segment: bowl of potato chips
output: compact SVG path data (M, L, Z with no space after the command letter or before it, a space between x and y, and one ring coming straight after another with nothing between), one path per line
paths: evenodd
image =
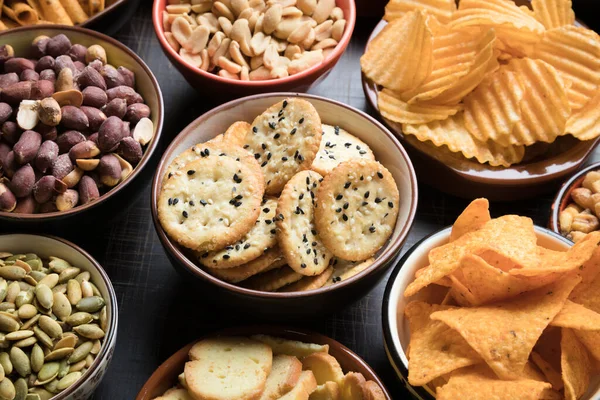
M600 380L596 369L600 354L598 345L600 337L600 232L592 233L575 245L554 232L534 225L531 219L513 214L490 219L487 199L480 198L473 201L450 227L428 236L414 246L403 258L392 274L385 291L383 310L384 336L388 357L400 378L418 399L521 400L554 399L597 399L600 394Z
M385 17L372 33L361 61L365 94L384 121L410 148L416 165L426 182L455 195L484 196L501 200L531 197L548 189L582 164L596 145L600 130L600 36L577 22L569 0L534 0L531 9L509 0L461 0L456 7L455 0L391 0L386 7Z

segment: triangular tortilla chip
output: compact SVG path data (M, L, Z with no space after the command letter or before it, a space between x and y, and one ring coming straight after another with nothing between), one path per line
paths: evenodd
M562 375L565 387L565 400L577 400L587 391L592 373L592 365L589 354L584 346L579 341L571 329L562 328L561 351L561 359Z
M459 399L478 400L512 400L516 399L523 400L538 400L546 397L545 392L551 389L551 385L546 382L541 382L536 380L524 379L509 381L499 380L489 368L479 365L459 370L451 376L447 384L438 389L436 396L437 400L455 400Z
M442 321L457 331L479 354L501 379L518 379L522 373L531 351L544 330L550 322L562 308L569 294L581 278L576 276L569 276L562 280L524 294L509 301L473 308L463 308L434 312L430 319Z
M550 325L554 326L579 330L600 331L600 314L572 301L567 300L559 313L555 316Z
M429 320L430 315L435 311L451 309L447 306L433 305L422 302L412 301L405 307L405 315L409 322L411 336L408 354L409 362L409 374L408 378L411 385L418 386L424 385L436 378L462 367L484 362L479 356L458 333L450 328L442 322Z
M430 264L412 283L408 285L404 293L405 297L410 297L426 286L452 273L459 267L461 258L466 254L472 254L491 249L506 257L522 268L533 268L539 264L539 258L536 249L537 238L533 226L532 219L513 215L507 215L489 221L482 227L476 231L467 233L452 242L433 249L429 252L429 260Z
M560 372L559 372L536 351L532 351L531 355L531 359L534 364L540 369L545 376L547 381L551 384L554 390L561 390L564 386Z
M489 209L489 201L485 198L479 198L472 201L458 217L453 225L450 238L450 242L453 241L467 233L475 231L481 228L486 223L491 220Z

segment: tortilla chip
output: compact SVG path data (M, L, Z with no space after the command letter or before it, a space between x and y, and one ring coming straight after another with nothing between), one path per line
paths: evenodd
M574 276L569 276L562 280L524 294L511 300L490 305L472 308L461 308L435 312L431 315L431 319L441 321L457 331L486 362L501 379L517 379L521 376L530 353L544 330L550 322L562 308L569 294L581 278Z
M479 356L458 333L442 322L430 320L430 316L433 312L452 309L448 306L432 305L422 302L412 301L405 307L405 315L409 322L411 338L408 354L409 360L409 384L416 386L422 386L436 378L460 368L483 362Z
M551 384L554 390L561 390L564 386L560 372L559 372L537 352L532 351L531 355L531 359L534 364L540 369L545 376L547 381Z
M479 229L489 221L491 220L489 212L489 201L483 197L472 201L467 207L459 216L453 225L450 238L450 242L451 242L469 232L475 231Z
M600 331L600 314L597 313L581 305L568 300L567 300L559 313L555 316L550 325L565 328L579 330Z
M539 259L536 249L537 240L532 220L529 218L512 215L507 215L489 221L479 230L467 233L451 243L432 249L429 253L429 259L430 265L411 283L407 287L404 294L406 298L413 295L424 287L453 273L460 265L461 258L466 254L492 249L501 254L522 268L533 268L539 264Z
M551 384L529 379L524 379L509 381L501 381L487 368L479 365L458 371L452 375L447 384L438 389L436 396L437 400L454 400L458 399L481 400L512 400L516 399L523 400L538 400L544 396L544 392L551 389Z
M524 372L523 370L522 378L527 379L534 380L542 382L547 382L545 376L541 371L535 364L530 361L528 361L525 365Z
M592 372L592 365L589 354L584 346L579 341L571 329L562 328L561 351L561 359L562 375L565 387L565 400L576 400L586 392L589 385L590 379Z

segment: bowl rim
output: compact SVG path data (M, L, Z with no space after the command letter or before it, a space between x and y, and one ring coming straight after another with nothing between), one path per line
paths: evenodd
M568 199L568 197L573 189L580 187L587 173L593 170L600 170L600 162L596 162L578 171L562 184L554 198L551 205L551 209L548 226L552 231L560 235L559 214L564 208Z
M109 324L109 329L104 338L104 342L99 353L90 367L73 385L63 391L52 397L52 400L64 400L70 397L80 387L97 371L99 366L105 362L110 361L105 359L109 357L113 347L109 344L116 341L116 337L118 329L118 310L117 297L110 279L108 275L101 265L89 253L79 246L72 242L62 238L53 235L21 233L2 233L0 236L0 242L3 238L10 237L23 237L23 241L33 242L40 237L58 242L69 247L86 258L97 271L107 287L108 296L110 301L111 318Z
M308 297L336 290L350 285L383 268L396 257L407 238L414 221L418 200L418 190L416 174L413 165L404 148L393 134L379 122L367 114L355 108L335 100L315 95L291 92L275 92L271 93L260 94L239 98L223 104L206 112L187 125L172 141L164 152L156 169L151 188L151 209L153 222L159 238L167 253L173 256L188 272L223 289L231 291L239 295L276 299L284 299ZM162 180L162 172L167 166L166 159L183 138L200 125L207 118L243 103L271 97L297 97L305 99L322 101L355 113L375 125L390 139L399 153L406 163L412 192L410 209L406 223L401 229L397 239L388 245L382 254L364 271L346 280L330 286L301 292L265 292L244 288L221 280L209 274L192 262L168 236L162 227L158 219L157 202Z
M323 345L327 344L330 348L335 348L349 356L353 363L368 371L372 376L374 381L381 387L387 399L391 400L392 397L381 379L373 368L360 356L351 349L340 342L330 337L314 331L307 329L281 325L276 325L258 324L213 330L202 335L173 353L157 367L146 381L136 396L136 400L142 400L149 394L153 381L161 379L171 368L175 358L182 353L187 353L192 346L199 341L212 337L218 337L237 336L248 337L255 334L264 334L294 340L305 341ZM299 337L307 337L303 340Z
M57 211L49 213L25 214L17 214L10 212L0 211L0 220L3 219L11 221L34 221L46 222L78 214L97 207L105 202L111 197L129 185L141 172L146 167L157 148L161 137L164 120L164 104L162 92L158 81L146 63L132 50L124 44L109 36L99 32L77 26L60 25L50 24L42 24L38 25L25 26L0 32L0 43L2 40L3 36L38 30L51 30L68 35L69 33L74 32L107 42L118 48L140 65L144 72L150 79L154 91L156 92L158 103L156 111L157 117L157 123L155 127L155 134L145 151L141 160L124 182L120 183L94 201L86 204L77 206L67 211Z
M394 266L387 283L384 292L381 312L382 318L383 335L386 352L389 361L398 374L398 378L403 381L409 390L422 397L421 399L436 400L423 386L413 386L408 383L408 368L404 363L400 354L399 349L395 347L389 317L394 303L391 298L391 293L399 276L404 268L408 272L408 268L403 267L413 253L430 241L438 237L449 237L453 226L451 225L437 230L425 236L417 242L401 257L396 266ZM545 234L571 247L574 246L572 242L548 228L534 224L534 229L537 235L539 233ZM397 305L394 309L398 316ZM397 318L404 318L403 314Z
M155 33L164 52L173 60L188 72L224 84L228 84L238 87L272 89L276 90L279 85L298 83L307 77L327 66L333 67L339 58L345 51L350 41L356 22L356 7L355 0L348 0L349 5L348 14L346 17L346 26L341 39L334 48L333 52L324 58L322 62L311 67L299 73L282 78L257 81L246 81L238 80L222 77L214 73L202 70L187 63L168 43L165 37L162 21L162 11L164 11L164 7L160 7L160 3L164 0L154 0L152 11L152 19Z
M487 164L481 164L465 157L463 161L479 167L480 169L463 168L456 164L452 165L441 162L434 153L439 148L432 144L428 147L431 151L427 152L411 143L409 139L394 126L394 122L382 117L377 102L377 91L375 83L365 76L361 70L361 81L364 94L368 102L383 123L387 127L414 151L425 157L430 161L438 163L445 168L464 179L482 184L498 186L517 185L522 186L529 185L535 182L537 184L552 181L558 175L567 174L574 171L582 165L600 143L600 137L586 141L580 141L567 151L577 149L581 156L575 160L564 161L560 169L548 172L544 166L564 152L550 158L522 164L515 164L505 168L497 167L492 167ZM368 38L363 53L366 52L367 47L388 22L382 18L373 29ZM519 176L504 177L497 174L505 174L508 172ZM538 169L544 172L538 173L530 172ZM482 176L482 169L486 175ZM581 23L578 19L576 22ZM426 141L424 144L429 145Z

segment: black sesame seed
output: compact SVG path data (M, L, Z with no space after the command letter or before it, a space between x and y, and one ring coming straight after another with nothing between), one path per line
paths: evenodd
M283 158L282 156L282 161L287 161L288 159L288 158L284 156Z
M278 120L278 122L280 122L286 118L284 117L280 117Z
M315 197L315 196L314 192L310 191L310 195L313 200Z
M267 161L264 161L261 165L261 167L263 167L267 165Z
M316 258L315 257L313 261L315 265L318 265L318 259Z
M311 232L313 235L317 235L317 231L314 229L312 229Z
M235 250L238 251L239 251L240 247L238 243L235 247Z
M208 203L204 200L200 200L200 204L203 206L206 206L207 204Z
M306 255L307 253L309 255L311 252L310 248L309 250L308 248L306 251Z
M272 156L272 153L268 153L267 156L267 160L270 160Z
M303 157L300 153L298 156L298 160L301 161L303 161L304 158Z
M242 205L242 202L241 202L237 201L239 202L234 203L234 207L236 207L236 208Z
M246 243L243 247L245 249L247 249L251 246L250 243Z
M272 129L275 129L276 127L275 123L274 122L270 122L269 124L268 122L268 126Z
M248 149L250 146L247 144L243 146L244 149Z
M286 108L288 104L287 100L284 100L282 106L284 109Z
M173 202L172 198L169 198L168 201L168 205L171 206L172 206Z
M269 232L272 234L276 234L276 229L273 229Z
M232 205L237 201L234 199L230 199L229 204L233 204Z
M208 148L206 149L205 150L205 155L208 156L210 155L210 152Z
M304 235L303 233L303 240L302 238L303 243L309 242L308 241L308 240L305 233Z
M303 117L297 122L300 124L302 124L304 121L304 117Z
M226 246L225 249L228 250L232 250L235 248L232 246Z
M189 201L189 205L192 206L196 205L195 204L194 201Z
M242 179L236 174L234 174L233 178L234 182L239 183L243 182L242 181Z
M335 210L336 213L340 213L342 210L342 208L339 208Z
M278 133L274 135L274 139L278 139L280 136L280 134Z
M353 143L348 143L350 142L346 143L343 145L347 148L349 148L352 144Z
M382 178L384 177L382 173L378 171L377 174L377 175L380 179L384 179Z
M335 126L334 129L334 133L337 135L339 135L339 130L340 130L339 126Z
M264 151L267 147L266 144L263 143L261 146Z
M336 200L340 200L344 197L343 196L342 194L338 194L336 197Z
M365 192L364 196L365 200L367 198L369 198L370 192L371 191L366 191L368 192Z
M363 203L362 201L362 206L364 206L368 205L368 202L364 201Z
M393 202L389 201L391 202L388 202L388 204L389 208L393 208L394 207Z
M239 200L243 198L243 195L238 195L234 198L237 200Z
M299 152L297 149L294 155L295 160L298 156L299 154Z
M168 175L168 179L172 177L173 175L173 173L169 173Z
M344 221L348 221L348 218L346 214L342 214L344 215L342 217Z
M347 203L346 201L343 206L343 209L346 210L348 209L349 205L348 201Z
M269 208L265 208L264 207L263 212L266 213L270 212L270 209Z
M173 205L176 205L179 201L178 197L177 199L176 197L173 201Z
M282 220L283 222L284 218L283 214L280 213L278 217L281 222Z
M301 266L301 268L306 268L307 267L305 263L302 263Z
M359 179L361 180L359 181L363 181L364 180L364 176L361 175Z
M304 193L302 193L299 195L299 199L302 200L304 197Z
M346 189L350 187L351 186L351 182L349 181L345 183L344 188Z
M335 156L331 155L328 156L328 157L333 160L335 160Z
M253 133L257 133L258 130L257 127L253 127L252 129Z
M209 254L210 253L206 252L204 253L203 253L201 257L203 258L207 258Z
M259 153L255 153L254 155L255 159L259 159L260 158L260 154Z
M378 197L375 198L375 203L379 204L382 200Z
M227 259L226 260L230 258L231 257L227 254L225 254L224 256L223 254L223 259Z
M268 219L264 221L266 222L265 223L268 225L270 225L272 222L273 221Z
M361 155L363 155L367 153L365 150L360 150L359 153Z
M377 230L376 229L374 226L371 226L369 229L370 232L373 233Z
M182 214L184 218L188 218L188 214L187 211L183 211Z
M279 117L281 117L283 114L283 109L279 111L278 116Z
M306 177L306 184L309 185L310 183L310 181L309 177Z
M294 135L296 133L297 129L295 128L294 128L290 131L290 135Z
M315 242L314 240L311 244L312 246L316 246L317 244L316 240Z
M195 170L188 170L187 173L187 175L191 175L195 174Z

